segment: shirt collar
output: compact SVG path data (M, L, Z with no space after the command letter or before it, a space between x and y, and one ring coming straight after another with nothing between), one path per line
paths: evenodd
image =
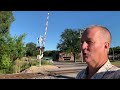
M100 79L101 79L109 69L113 66L110 62L109 59L96 73L90 78L93 79L97 79L95 78ZM88 74L88 67L87 67L84 73L83 78L87 76Z
M100 79L104 76L107 71L113 66L110 62L109 59L96 73L90 78L92 79L96 79L94 78Z

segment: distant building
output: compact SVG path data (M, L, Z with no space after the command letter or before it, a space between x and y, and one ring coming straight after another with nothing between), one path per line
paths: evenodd
M53 55L53 60L56 61L74 61L74 55L73 57L72 53L68 53L70 54L63 52L59 52ZM77 37L81 39L82 35L84 31L85 30L80 30L80 37ZM81 53L79 53L79 59L81 57Z
M53 55L53 61L74 61L74 57L72 53L59 52L55 53ZM79 61L80 59L80 55L82 54L78 53L80 54L76 56Z
M66 60L70 61L74 61L74 57L73 57L72 53L67 54L67 53L62 52L60 53L59 54L59 61L68 61Z

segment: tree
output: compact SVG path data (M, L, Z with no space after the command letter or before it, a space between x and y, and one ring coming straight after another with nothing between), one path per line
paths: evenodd
M10 26L13 21L14 21L14 17L12 11L0 11L0 37L8 33L9 33Z
M35 43L31 42L30 42L26 44L26 50L27 48L26 55L27 56L36 56L37 54L37 49L35 48L37 48Z
M7 52L9 48L6 48L9 46L7 44L9 40L7 39L10 38L9 31L11 23L14 21L14 17L12 11L0 11L0 61L3 55L4 54L8 54L8 52Z
M25 39L26 34L25 33L19 36L16 36L10 39L12 40L9 40L9 44L8 45L10 49L11 47L10 51L11 53L10 56L11 54L11 59L15 61L17 58L23 58L21 57L25 56L26 50L25 45L23 41L23 39Z
M3 69L7 69L11 68L12 64L12 60L10 58L10 50L8 42L10 26L14 20L14 17L12 11L0 11L0 70Z
M118 47L111 47L109 51L110 56L112 53L113 55L113 49L115 54L120 54L120 46L116 46Z
M10 27L13 21L14 21L14 17L12 11L0 11L0 70L4 69L7 70L8 74L10 72L10 68L11 69L13 64L14 64L13 62L18 58L20 58L24 56L25 50L23 40L25 38L25 34L19 36L11 37L10 33L9 30L10 32Z
M63 31L61 35L60 43L57 44L57 49L59 49L61 51L68 53L72 53L74 57L74 63L75 61L76 56L80 51L80 37L79 39L80 35L80 29L76 30L69 29L65 29L64 33Z

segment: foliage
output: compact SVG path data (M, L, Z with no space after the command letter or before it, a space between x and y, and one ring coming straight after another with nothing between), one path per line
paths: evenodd
M4 54L1 59L0 66L1 69L6 69L10 68L12 64L9 56Z
M80 29L76 30L70 29L65 29L64 33L63 31L61 35L60 43L58 43L57 48L58 49L61 51L68 53L71 53L71 51L74 57L74 61L75 61L75 57L80 51L80 37L79 39L80 35Z
M41 60L41 65L52 65L52 62L45 60Z
M15 61L17 58L21 58L21 57L25 56L25 49L24 45L23 40L24 39L26 34L23 34L23 35L12 37L9 36L7 39L6 43L4 43L8 46L4 48L6 49L8 50L6 50L8 55L10 55L11 60Z
M113 54L113 50L115 54L120 54L120 46L116 46L118 47L114 47L110 48L109 53L109 54Z
M20 59L18 58L15 62L14 67L14 71L15 73L19 73L24 70L32 66L35 66L39 64L38 61L29 57L30 58L26 57L24 57Z
M35 49L37 48L35 43L31 42L29 43L27 43L26 46L26 56L37 56L39 52Z
M24 39L26 35L24 34L19 36L11 37L9 30L10 32L10 26L14 20L14 17L12 11L0 11L0 68L1 66L0 71L6 73L11 73L12 71L13 66L14 62L17 58L20 58L24 56L25 54L25 49L24 45L23 40Z
M54 54L60 52L56 50L52 50L50 51L45 51L44 53L44 57L53 57Z
M14 17L12 11L0 11L0 36L2 36L6 34L7 33L9 33L10 26L13 21L14 21Z
M23 39L25 38L26 34L25 33L19 36L14 37L14 44L13 45L14 47L12 51L12 55L14 58L14 60L18 58L23 58L21 57L25 56L26 50L24 46Z

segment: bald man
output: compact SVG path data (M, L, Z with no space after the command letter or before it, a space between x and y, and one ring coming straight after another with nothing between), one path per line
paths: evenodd
M83 70L77 74L76 79L115 79L120 78L120 69L117 67L111 64L108 58L108 56L111 40L111 34L109 30L105 27L97 25L92 25L94 26L91 26L87 28L86 29L83 33L81 40L81 46L83 57L83 59L87 64L88 65L86 69L84 70Z

